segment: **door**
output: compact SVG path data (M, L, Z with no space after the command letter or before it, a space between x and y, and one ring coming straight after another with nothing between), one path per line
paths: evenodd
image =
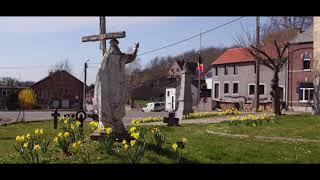
M62 108L67 109L69 108L69 99L63 99L62 102Z
M215 83L214 86L214 98L217 99L219 98L219 83Z
M176 92L175 94L175 89L171 88L170 89L166 89L166 97L165 110L170 111L175 109L175 98Z

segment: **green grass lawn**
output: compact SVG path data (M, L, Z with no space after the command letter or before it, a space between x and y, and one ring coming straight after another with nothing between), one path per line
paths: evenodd
M159 129L167 136L167 141L162 152L158 153L148 149L140 163L175 163L174 153L171 149L171 144L183 137L188 138L186 159L192 163L320 163L320 143L310 142L263 141L251 138L240 139L214 135L206 132L207 129L240 134L260 135L269 136L296 137L308 139L320 139L320 134L319 130L320 124L320 117L306 114L300 115L290 115L278 117L277 123L267 125L259 127L245 127L247 126L230 127L224 122L215 124L183 125L176 127L167 127L163 126ZM23 123L4 126L0 126L0 162L5 163L19 163L24 161L18 159L12 146L15 142L16 135L31 132L36 128L42 127L47 133L52 134L52 137L58 133L58 130L53 131L53 122L43 122ZM101 150L95 143L90 141L87 146L90 148L92 163L126 163L125 157L121 156L117 157L108 155ZM55 146L50 146L49 156L50 163L79 163L76 157L67 158L63 157L60 151ZM85 125L85 134L89 136L90 132L88 125ZM147 142L150 143L149 137L147 136ZM149 125L145 127L151 128Z
M294 138L313 139L320 140L320 131L319 133L320 125L320 116L314 116L310 114L299 114L295 115L291 115L281 116L277 117L276 122L266 126L249 127L244 125L238 126L228 126L226 122L211 125L206 128L211 131L237 134L257 135L262 136L268 136L287 137Z

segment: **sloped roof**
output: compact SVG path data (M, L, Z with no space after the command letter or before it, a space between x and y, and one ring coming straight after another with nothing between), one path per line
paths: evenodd
M292 43L298 43L309 42L313 42L313 25L312 25L308 27L304 32L300 33L297 34L295 38L291 41L289 42Z
M69 76L70 76L81 83L81 84L85 84L83 82L71 74L64 70L60 71L57 71L51 74L50 74L44 78L40 80L37 82L36 82L32 85L30 86L33 87L38 84L48 79L53 76L54 76L59 73L65 73Z
M233 48L226 50L223 54L218 57L212 64L214 65L223 64L232 63L247 62L254 61L254 57L248 53L245 49L246 48Z

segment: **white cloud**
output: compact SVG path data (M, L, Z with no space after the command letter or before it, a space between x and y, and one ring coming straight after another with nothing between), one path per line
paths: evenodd
M0 32L66 32L76 30L80 28L94 26L95 24L98 28L99 22L99 17L73 17L67 16L69 17L0 17ZM140 24L156 22L163 22L175 20L177 18L171 17L106 17L106 21L107 25L111 27L115 26L124 25Z

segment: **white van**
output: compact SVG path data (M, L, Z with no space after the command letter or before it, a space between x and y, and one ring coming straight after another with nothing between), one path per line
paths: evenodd
M165 110L165 103L161 102L153 102L151 103L147 103L142 109L143 112L152 112L161 111Z

